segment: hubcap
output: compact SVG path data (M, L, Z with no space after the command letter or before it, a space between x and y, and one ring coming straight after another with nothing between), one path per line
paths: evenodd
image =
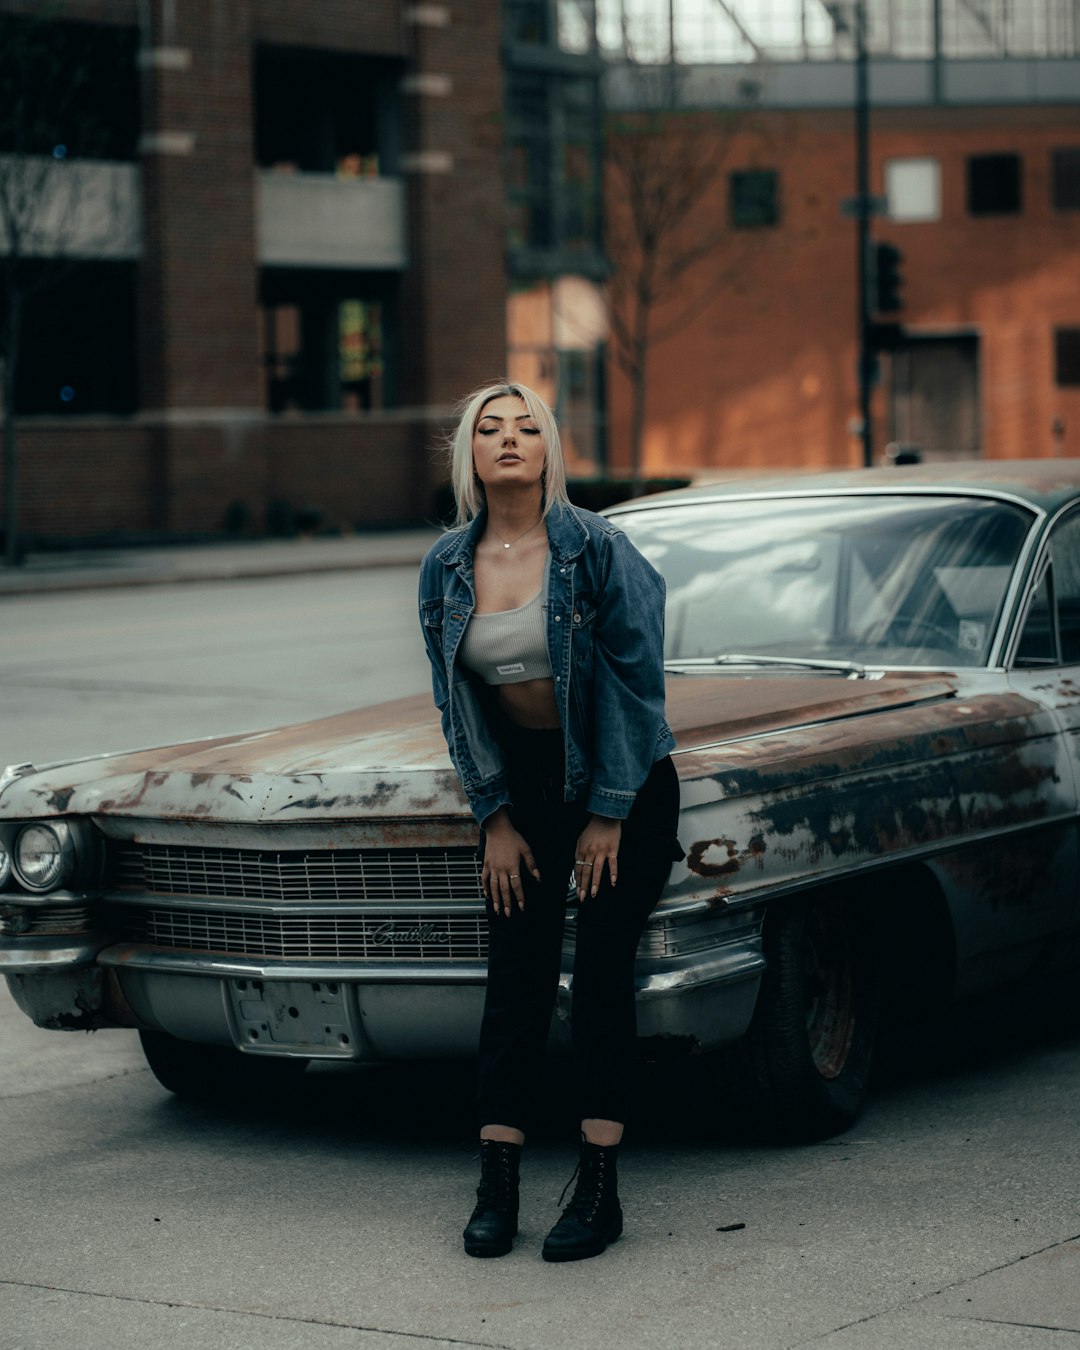
M809 1048L815 1068L824 1079L835 1079L844 1069L853 1040L855 1028L855 972L847 928L841 910L836 906L816 906L808 921L803 942L804 984L806 995L805 1015Z

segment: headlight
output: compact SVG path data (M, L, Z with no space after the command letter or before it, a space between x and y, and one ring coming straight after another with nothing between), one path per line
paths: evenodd
M6 885L10 878L12 869L11 856L10 852L4 840L0 838L0 890Z
M70 829L65 823L58 822L53 824L36 823L25 826L16 837L14 851L14 868L18 880L28 891L41 892L58 889L69 879L75 863L75 848Z

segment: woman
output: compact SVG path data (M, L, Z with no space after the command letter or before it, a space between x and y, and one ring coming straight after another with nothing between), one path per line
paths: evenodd
M680 851L677 840L678 784L669 753L675 742L664 716L663 581L623 534L605 519L569 505L557 423L541 397L523 385L496 384L467 399L452 444L457 526L430 550L421 569L419 608L448 750L481 829L482 887L488 904L489 962L479 1053L481 1176L476 1206L464 1233L465 1252L477 1257L508 1253L517 1230L519 1160L552 1017L571 874L578 908L571 1022L582 1134L577 1188L542 1249L547 1261L596 1256L623 1231L615 1164L632 1088L635 1055L634 956L646 920Z

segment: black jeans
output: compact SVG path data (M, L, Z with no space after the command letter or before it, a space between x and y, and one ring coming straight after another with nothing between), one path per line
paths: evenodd
M562 732L534 731L501 724L499 736L508 768L512 822L529 844L542 877L538 883L521 867L526 906L505 916L488 906L489 949L487 989L480 1037L478 1101L479 1123L527 1129L550 1027L561 962L562 937L576 841L590 817L582 802L564 803ZM613 889L606 869L597 895L577 906L571 1028L581 1117L626 1121L632 1097L636 1062L636 1021L633 977L635 954L644 926L666 883L673 860L684 856L676 837L679 803L678 781L670 756L655 763L623 826L618 859L618 883Z

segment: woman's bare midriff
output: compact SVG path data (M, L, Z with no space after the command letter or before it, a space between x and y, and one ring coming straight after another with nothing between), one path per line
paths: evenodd
M553 680L549 678L539 678L520 682L497 686L499 705L502 711L513 723L532 730L558 729L560 721L556 700Z

